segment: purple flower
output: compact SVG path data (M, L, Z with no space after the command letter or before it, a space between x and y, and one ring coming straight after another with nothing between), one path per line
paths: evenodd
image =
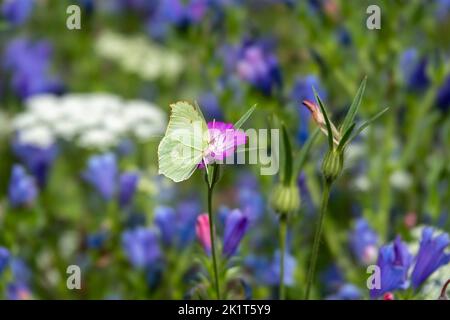
M360 289L355 286L351 284L347 283L341 286L340 286L337 292L331 295L326 298L328 300L358 300L362 298L362 295Z
M206 154L204 160L205 164L210 164L219 161L224 161L228 157L232 155L236 150L238 146L245 144L247 139L246 134L241 130L235 130L233 124L223 122L215 121L207 123L210 139L209 147ZM199 165L200 169L204 167L203 160Z
M249 83L266 95L271 95L275 89L280 89L282 85L282 79L281 72L277 57L273 54L271 49L266 43L253 41L245 41L238 50L235 65L235 69L239 77L243 80Z
M251 224L255 223L262 215L265 209L265 203L264 198L259 189L259 185L257 180L254 175L249 172L243 172L239 174L238 181L235 188L237 195L237 200L238 206L248 219Z
M32 204L38 194L38 190L34 179L26 173L25 169L20 165L14 165L13 167L9 185L9 189L8 192L10 204L14 207L24 206Z
M46 148L42 148L37 146L21 144L15 141L12 146L14 154L15 154L34 176L40 188L45 187L47 180L49 172L58 153L58 149L56 145L52 145Z
M4 57L4 67L6 71L10 71L12 75L12 80L11 85L13 89L20 97L25 98L40 93L61 93L63 90L63 86L59 79L50 74L50 64L52 57L52 47L50 43L46 41L33 42L25 38L17 38L8 43Z
M30 269L27 265L24 260L23 260L19 258L15 257L11 259L10 263L10 267L12 271L15 281L22 283L29 283L30 280L32 275Z
M437 107L441 109L442 111L446 111L449 109L450 105L450 75L448 75L444 82L444 84L439 88L436 99L436 103Z
M220 120L218 121L223 120L223 114L217 97L214 93L210 92L206 92L199 97L199 104L201 108L207 119L213 120L211 119Z
M249 222L248 218L239 209L235 209L230 212L227 216L225 221L225 225L223 243L223 254L227 257L234 255L240 242L245 234L247 230Z
M8 250L6 248L2 247L0 247L0 276L4 270L5 270L9 263L10 258L10 254Z
M122 243L126 254L131 264L137 268L143 268L148 267L155 262L161 257L161 253L158 241L157 231L155 229L151 228L138 227L138 228L124 232L122 236Z
M106 230L102 230L97 232L87 235L86 240L86 244L88 248L93 249L99 249L103 247L109 236L109 234Z
M297 77L294 83L290 96L290 98L296 106L305 100L315 101L315 97L313 89L314 88L322 99L326 99L327 95L320 82L318 78L314 75L308 75L304 77ZM297 137L298 141L302 144L308 139L309 135L309 131L308 129L310 117L310 112L305 108L298 108L299 114L299 125L297 133Z
M443 233L434 237L433 238L434 229L430 227L423 228L419 251L416 257L415 265L411 277L411 281L414 288L416 289L434 272L441 267L449 263L450 261L450 254L446 254L445 249L450 245L450 239L448 233Z
M420 57L418 52L416 48L411 48L404 51L401 56L400 61L400 66L402 73L404 81L409 89L414 90L421 90L426 88L429 84L429 79L426 73L427 61L424 57Z
M114 154L110 153L105 153L105 154L93 156L89 159L87 168L83 174L84 179L94 187L106 201L111 200L115 194L118 171L117 167L116 158Z
M129 205L132 201L136 191L138 185L139 179L139 174L136 172L125 172L120 175L119 181L119 202L121 207L125 207Z
M15 283L12 283L8 284L6 291L6 295L7 299L12 300L29 300L33 297L30 290L26 284L18 282Z
M357 219L353 230L350 235L350 246L356 258L362 263L366 265L370 264L376 260L378 239L378 235L369 225L367 221L363 218Z
M160 231L162 238L163 242L167 245L172 245L177 229L176 221L177 221L176 211L172 208L167 206L159 206L155 208L155 223L158 227Z
M407 245L402 241L400 237L397 237L394 242L381 247L379 251L377 264L380 269L381 277L380 289L375 288L370 290L370 295L373 299L379 297L388 292L400 289L406 289L408 286L407 277L409 268L412 262L412 256L408 250Z
M196 197L191 199L184 200L176 206L177 218L176 222L177 230L177 245L180 247L184 247L190 243L195 239L195 226L197 217L201 212L201 205Z
M247 257L245 261L245 265L249 268L251 273L256 277L258 281L268 285L273 286L279 285L280 279L280 260L281 256L279 251L276 251L271 262L264 258L255 256L251 256ZM290 286L294 284L294 274L296 266L296 261L293 256L286 252L285 257L284 284Z
M21 25L27 22L32 13L34 5L34 0L5 0L3 3L1 8L2 14L10 24L17 26Z

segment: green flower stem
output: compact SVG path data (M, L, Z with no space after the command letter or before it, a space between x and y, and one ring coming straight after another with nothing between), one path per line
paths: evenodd
M333 182L329 180L325 180L324 189L322 195L321 207L319 219L315 234L312 251L312 254L309 269L308 268L307 282L305 295L305 299L308 300L310 295L311 286L314 279L315 270L319 251L325 215L326 214L329 196L330 190L332 183Z
M287 231L287 215L285 214L281 214L280 217L280 227L279 225L280 233L280 249L281 253L280 262L280 273L279 294L279 299L284 301L285 297L284 272L285 256L286 233Z
M212 199L214 186L217 181L218 175L218 170L217 164L213 166L212 180L211 184L208 184L208 209L209 223L211 243L211 251L213 263L214 276L215 282L215 288L217 299L219 300L221 299L218 272L216 253L215 239L214 216L212 213Z

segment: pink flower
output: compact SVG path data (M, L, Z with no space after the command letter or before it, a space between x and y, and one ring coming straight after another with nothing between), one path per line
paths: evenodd
M208 214L204 213L205 214L202 214L197 217L196 228L196 234L198 239L202 245L205 251L209 254L211 251L211 239L210 234L209 219Z
M236 150L238 146L246 143L246 134L241 130L235 130L233 124L216 121L208 122L209 140L209 146L204 159L199 165L200 169L204 167L203 161L207 164L213 163L217 161L223 163L225 159L233 154Z

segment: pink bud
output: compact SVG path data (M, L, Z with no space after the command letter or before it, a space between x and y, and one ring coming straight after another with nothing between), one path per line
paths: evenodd
M395 300L394 297L393 293L392 292L388 292L383 295L383 300Z
M198 239L202 245L205 251L209 254L211 250L211 241L210 234L209 219L208 214L204 213L205 214L202 214L197 217L196 228L196 234Z
M319 126L320 127L324 127L325 125L325 120L324 116L321 111L319 107L315 104L307 100L304 100L303 103L304 106L308 108L311 113L314 120Z
M405 226L409 229L411 229L415 227L417 223L417 214L414 212L410 212L406 214L404 218L404 222Z

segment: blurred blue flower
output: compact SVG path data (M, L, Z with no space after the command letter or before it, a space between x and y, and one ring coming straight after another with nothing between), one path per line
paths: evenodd
M347 283L339 287L337 292L325 298L328 300L358 300L362 298L362 295L360 289L352 284Z
M449 263L450 263L450 254L444 252L450 244L450 238L447 233L443 233L434 237L433 236L435 230L431 227L425 227L422 232L422 237L420 243L420 247L416 259L415 265L412 272L411 281L414 288L418 288L431 274L441 267Z
M118 172L117 164L115 155L112 153L104 153L106 154L91 156L88 162L88 166L83 175L84 179L94 187L107 202L112 199L115 193L116 189L117 178Z
M155 208L155 223L158 227L162 236L163 242L167 245L173 245L179 248L183 248L190 244L195 238L195 229L197 217L201 213L202 207L197 198L188 198L179 202L176 208L165 206L159 206Z
M9 264L10 256L9 250L3 247L0 247L0 276Z
M238 209L233 209L227 216L225 222L225 226L223 240L223 254L227 257L234 255L241 241L247 230L249 221L245 214L244 214Z
M26 173L25 168L20 165L13 165L12 172L9 184L8 194L10 203L13 207L23 206L32 204L38 194L38 190L34 179Z
M450 0L437 0L436 2L437 6L436 11L436 15L439 20L443 20L450 15Z
M177 227L176 222L177 218L175 210L171 207L165 206L157 206L155 209L155 223L159 229L161 234L162 240L166 245L171 245L176 234Z
M135 152L136 147L134 142L130 139L124 139L120 141L116 149L116 151L119 157L125 157Z
M319 79L315 75L311 75L311 74L304 77L297 77L295 81L292 89L290 94L290 98L293 103L296 106L301 104L303 100L315 101L313 87L317 92L323 101L327 98L327 94L321 84ZM297 138L301 145L308 139L309 135L309 131L308 129L310 117L310 112L305 108L301 107L297 109L299 113L299 124L297 134Z
M212 121L213 119L221 121L223 121L224 117L217 97L214 93L210 92L204 92L199 98L199 104L202 110L205 115L206 119Z
M279 251L276 251L271 262L262 257L254 256L249 256L246 258L244 263L249 270L252 275L260 282L267 285L274 286L279 285L280 279L280 260L281 256ZM288 253L285 253L285 261L284 284L290 286L294 284L294 274L296 266L296 261L294 257Z
M264 94L267 95L271 95L275 89L281 89L282 85L282 78L281 71L278 60L268 42L263 41L245 40L238 49L236 54L234 63L236 72L241 79L249 83Z
M378 248L378 235L369 225L366 219L361 217L356 220L354 227L349 237L350 246L353 253L360 263L367 265L373 263L376 259Z
M397 237L394 242L381 247L379 251L377 264L380 269L381 277L380 289L375 288L370 290L370 295L373 299L379 297L388 292L400 289L406 289L409 284L407 280L408 272L412 262L413 258L408 249L406 244L402 241L400 237Z
M11 283L7 285L6 292L6 296L8 300L28 300L32 298L32 295L30 290L26 284L18 282L14 282L16 283Z
M58 153L58 147L54 144L46 148L25 144L21 144L14 140L12 147L14 153L33 175L35 177L38 184L40 188L44 188L46 184L49 172Z
M32 275L30 268L27 265L24 260L21 259L16 257L13 257L10 262L10 267L12 271L12 273L16 282L25 283L23 284L29 283L30 280Z
M121 207L126 207L131 203L136 192L140 176L138 172L125 172L120 175L119 182L119 203Z
M109 234L106 230L102 230L97 232L93 233L87 235L86 240L86 246L90 249L98 249L102 248L109 236Z
M426 72L427 65L427 61L425 57L420 57L417 48L410 48L403 52L400 58L400 66L403 78L403 80L408 88L411 90L423 90L428 86L430 81Z
M182 248L190 244L195 238L195 228L197 216L201 213L202 207L200 203L197 198L192 198L181 201L176 208L177 214L177 236L178 238L177 245Z
M32 95L40 93L61 93L63 90L63 85L58 78L50 74L50 64L52 56L52 47L50 43L46 41L33 42L25 38L16 38L7 44L4 56L3 66L5 70L11 72L12 76L11 88L22 98L26 98Z
M436 100L436 104L443 112L448 111L448 110L450 106L450 75L448 75L443 84L439 89L437 95Z
M351 35L347 28L343 27L341 27L337 30L336 34L338 42L343 46L346 47L350 46L352 44L352 40Z
M285 285L290 286L294 285L294 274L297 263L295 257L285 251L284 264L284 278L283 280ZM280 272L280 263L281 255L279 251L276 251L272 264L271 264L269 273L270 281L277 285L279 284Z
M238 206L241 210L246 216L251 224L255 223L263 214L265 209L265 202L264 198L259 189L258 181L253 174L249 173L244 173L239 175L236 189L237 191L238 202Z
M21 25L27 22L32 13L34 5L34 0L5 0L3 3L1 8L2 14L9 23L15 26Z
M157 261L161 257L161 253L158 241L157 231L153 228L138 227L132 230L125 231L122 236L122 243L126 254L131 264L137 268L144 268L149 266Z

